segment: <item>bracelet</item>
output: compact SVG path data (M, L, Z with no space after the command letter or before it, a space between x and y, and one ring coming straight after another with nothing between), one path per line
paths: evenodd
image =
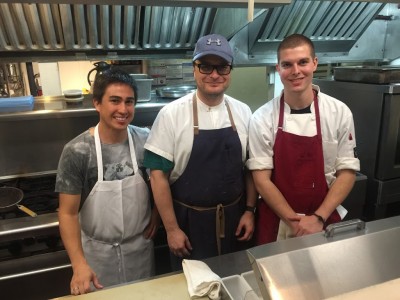
M317 217L319 222L321 222L323 225L324 227L325 225L326 220L321 216L315 213L312 213L312 215Z
M246 206L245 211L249 211L253 213L257 212L256 211L256 207Z

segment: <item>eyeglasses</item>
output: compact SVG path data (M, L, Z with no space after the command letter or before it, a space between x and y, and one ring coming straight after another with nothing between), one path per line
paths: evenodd
M232 67L231 65L215 65L201 64L197 64L195 65L199 68L199 72L203 74L211 74L214 70L215 69L219 75L226 75L230 74Z

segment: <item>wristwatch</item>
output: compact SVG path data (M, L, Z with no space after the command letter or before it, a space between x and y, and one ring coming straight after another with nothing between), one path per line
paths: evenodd
M325 226L326 220L321 216L315 213L310 214L316 217L317 217L318 221L324 225L322 226Z
M245 211L251 211L249 212L255 213L256 211L256 207L248 206L246 206Z

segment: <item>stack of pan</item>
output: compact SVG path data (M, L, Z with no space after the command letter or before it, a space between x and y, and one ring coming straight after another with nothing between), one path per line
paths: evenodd
M363 66L350 66L346 67L338 67L334 68L334 79L337 81L345 81L365 83L384 84L396 83L400 83L400 67L386 66L375 67Z

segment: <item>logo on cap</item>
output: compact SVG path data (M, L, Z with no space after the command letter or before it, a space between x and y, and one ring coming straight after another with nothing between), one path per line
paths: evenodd
M221 46L221 41L220 39L212 40L210 37L207 41L207 45L211 45L211 43L215 43L219 46Z

